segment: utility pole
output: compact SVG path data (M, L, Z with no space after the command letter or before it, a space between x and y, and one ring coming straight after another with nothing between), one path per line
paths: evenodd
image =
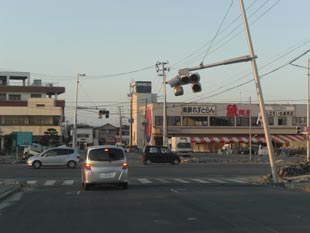
M133 135L132 131L133 123L133 112L132 114L133 108L133 93L131 88L130 90L130 95L129 93L130 101L130 118L129 122L130 126L130 140L129 145L130 143L130 150L132 147Z
M251 97L249 97L249 160L252 161L252 121L251 117L252 113L250 112L252 112L251 105Z
M252 66L252 71L253 73L256 86L256 90L258 98L260 109L261 114L262 112L262 117L264 132L266 139L271 169L273 179L274 183L278 183L278 176L276 166L274 162L274 153L269 130L267 114L265 108L262 90L259 77L255 58L254 51L252 43L249 29L247 19L243 2L243 0L240 0L240 5L242 13L244 24L247 39L248 43L249 53L252 58L251 60Z
M120 123L119 138L119 142L121 146L122 144L122 117L121 110L121 106L119 106L119 116L120 120L119 118Z
M164 97L163 110L163 146L168 146L168 141L167 124L167 108L166 91L166 71L170 71L170 68L168 68L165 66L169 63L167 62L157 62L156 65L156 71L159 72L157 73L162 72L158 75L163 77L163 93ZM160 69L160 65L162 66Z
M78 73L77 75L76 92L75 101L74 116L74 120L72 140L72 148L76 148L77 140L77 111L78 95L79 79L80 75L81 77L85 77L87 75Z
M307 132L306 136L307 140L307 162L309 162L310 161L309 158L310 151L309 153L310 147L309 134L310 118L309 120L310 116L309 118L310 112L310 105L309 107L310 101L309 91L310 79L309 81L310 77L310 59L308 59L307 62Z

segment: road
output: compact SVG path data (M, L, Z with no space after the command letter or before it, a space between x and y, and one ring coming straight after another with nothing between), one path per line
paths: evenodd
M181 164L177 166L165 164L146 166L135 163L130 168L129 190L124 190L114 187L98 187L90 191L82 190L80 182L80 169L54 168L31 169L22 164L0 166L0 172L1 180L18 180L24 184L23 189L0 204L0 220L1 232L5 233L68 232L114 232L196 232L305 232L309 232L310 226L308 219L310 198L307 192L254 184L255 177L268 173L270 169L267 164L226 164L222 163L204 164Z

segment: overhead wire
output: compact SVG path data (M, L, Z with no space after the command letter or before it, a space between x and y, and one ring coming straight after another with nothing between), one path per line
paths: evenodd
M210 44L200 64L200 65L204 65L203 64L205 60L205 59L209 53L210 50L214 42L217 37L218 34L228 15L228 14L230 11L234 2L234 0L232 0L231 3L226 11L226 12L216 32L210 43Z

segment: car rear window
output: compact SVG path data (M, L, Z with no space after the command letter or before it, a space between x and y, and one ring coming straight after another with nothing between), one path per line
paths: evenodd
M123 150L115 148L101 148L99 149L94 149L90 151L89 150L88 158L89 160L94 161L113 161L120 160L124 159L124 155Z

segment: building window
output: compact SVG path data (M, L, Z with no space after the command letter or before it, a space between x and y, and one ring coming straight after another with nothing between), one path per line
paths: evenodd
M210 117L210 126L234 126L234 117Z
M61 121L61 117L59 116L54 116L53 119L53 125L55 126L59 126Z
M208 126L208 117L183 117L183 123L182 121L183 126Z
M26 119L24 116L3 116L4 121L3 119L4 126L5 125L25 125Z
M0 93L0 101L5 101L6 99L6 93Z
M43 96L41 94L35 93L31 93L31 98L40 98Z
M163 124L163 117L161 116L155 116L155 126L162 126Z
M294 126L299 125L306 125L307 123L307 117L293 117L292 122L292 123Z
M20 101L21 99L21 95L17 94L9 94L9 100L16 101Z
M273 126L274 124L274 117L268 117L268 122L270 126Z
M167 125L170 126L181 126L181 117L179 116L167 116ZM155 116L155 126L163 126L163 117L161 116Z
M170 126L181 126L181 117L179 116L168 116L167 119L167 125Z
M49 116L30 116L29 119L29 124L32 125L53 125L52 118Z
M285 117L278 117L278 126L286 126L287 124L287 118Z

